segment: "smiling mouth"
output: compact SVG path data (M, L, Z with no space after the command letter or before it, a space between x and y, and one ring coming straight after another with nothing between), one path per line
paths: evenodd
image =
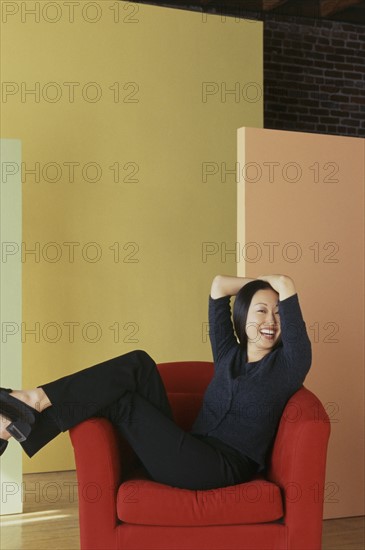
M272 329L262 329L261 331L260 329L260 334L267 340L272 341L275 339L276 331Z

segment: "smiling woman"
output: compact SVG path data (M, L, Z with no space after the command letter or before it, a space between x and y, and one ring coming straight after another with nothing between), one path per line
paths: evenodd
M241 346L246 351L250 362L259 360L269 352L275 349L282 344L279 311L279 302L296 294L294 282L290 277L283 275L273 275L261 276L256 279L240 277L217 275L213 281L211 289L211 297L215 299L226 296L236 295L233 312L233 321L235 331Z
M257 279L218 275L213 280L209 302L209 331L215 367L215 374L206 391L202 407L192 429L192 434L219 440L239 451L242 457L247 457L258 465L258 472L266 468L266 456L274 437L281 414L289 398L301 387L311 364L311 348L293 280L286 275L273 275L261 276ZM231 296L236 296L232 324L230 302Z
M258 360L281 344L281 339L280 320L278 308L278 293L274 291L270 284L261 280L257 280L243 286L236 297L233 314L233 318L235 330L242 348L247 351L248 361L250 362Z

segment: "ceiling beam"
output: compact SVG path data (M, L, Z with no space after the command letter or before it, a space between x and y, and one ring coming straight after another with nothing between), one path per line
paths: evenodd
M262 9L265 11L269 11L278 7L288 2L288 0L262 0L261 4L262 4L261 10ZM245 5L245 2L242 2L243 5Z
M137 3L159 5L167 7L175 7L179 9L197 9L201 8L205 10L215 9L219 13L226 15L245 17L252 12L259 14L293 16L313 18L321 18L336 21L347 21L351 23L363 25L365 21L365 0L161 0L131 0Z
M204 0L200 0L200 4L206 3L227 5L231 5L240 6L242 10L263 12L261 11L269 11L285 4L292 0L223 0L222 2L216 1Z
M322 17L326 17L344 10L352 6L362 3L362 0L320 0L320 14Z

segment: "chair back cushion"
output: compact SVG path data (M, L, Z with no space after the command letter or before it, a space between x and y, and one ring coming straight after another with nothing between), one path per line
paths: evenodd
M197 416L202 404L204 393L214 373L214 366L212 362L198 361L184 361L186 362L161 363L157 365L166 389L173 413L175 422L179 426L186 431L190 430Z

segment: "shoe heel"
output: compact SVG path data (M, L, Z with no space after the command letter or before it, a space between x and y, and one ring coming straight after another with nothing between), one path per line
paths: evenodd
M11 423L6 429L18 442L22 442L26 440L29 435L31 431L31 426L28 424L18 420L18 421Z

